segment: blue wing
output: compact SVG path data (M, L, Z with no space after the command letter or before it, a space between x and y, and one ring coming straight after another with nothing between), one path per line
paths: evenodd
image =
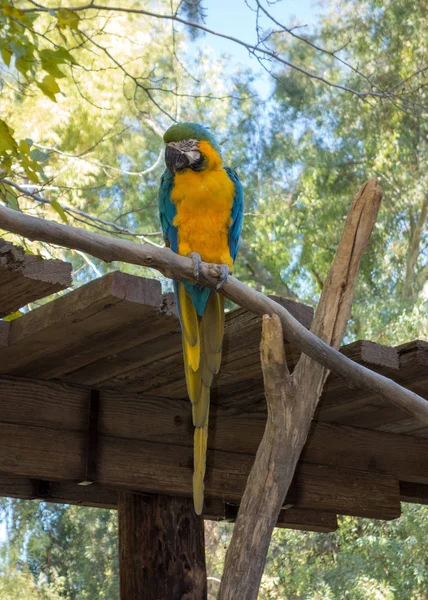
M228 231L230 253L233 261L235 260L238 250L240 234L242 229L244 208L244 198L242 184L236 172L231 167L225 167L226 172L233 183L235 188L235 194L231 214L232 222L229 228L229 233Z
M166 169L162 175L160 185L158 197L159 211L164 240L168 243L170 247L174 252L178 252L178 233L177 228L173 225L173 221L176 215L176 208L171 199L171 194L174 184L173 175Z

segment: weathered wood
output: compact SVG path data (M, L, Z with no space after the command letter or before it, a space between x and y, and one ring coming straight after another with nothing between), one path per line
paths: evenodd
M4 321L0 321L0 348L8 345L8 341L10 325L10 322Z
M360 389L351 389L344 386L343 382L334 377L330 377L325 384L323 395L315 417L325 421L376 429L392 423L392 431L400 431L399 422L404 421L403 433L410 431L408 424L410 420L409 415L402 409L387 403L377 395ZM422 397L428 398L428 343L416 341L394 349L398 357L400 365L400 369L386 372L385 367L381 367L378 371L391 377L400 384L417 393ZM419 420L413 418L415 431L423 426Z
M47 487L47 494L42 495L35 493L35 480L26 477L9 475L0 472L0 496L18 498L31 500L36 499L42 499L47 502L73 504L101 508L116 509L118 504L118 498L119 490L103 487L96 483L89 486L81 486L75 483L50 481ZM319 532L331 532L337 530L337 517L333 513L316 510L289 508L281 511L276 527ZM226 520L233 523L236 518L238 505L227 504L217 499L210 498L203 519L214 520Z
M142 336L147 335L148 324L162 309L161 285L158 281L134 277L121 272L113 272L65 295L53 302L48 303L12 322L10 326L8 348L0 349L0 373L40 377L43 369L48 370L47 376L57 376L57 371L75 367L82 360L89 361L99 353L108 355L112 350L107 340L117 328L124 326L128 334L130 326ZM165 313L165 322L169 321Z
M103 487L96 483L89 486L82 486L76 483L49 481L45 487L46 493L43 494L37 493L37 479L21 476L17 476L0 473L0 496L32 500L42 500L48 502L71 504L78 505L101 508L116 509L118 500L118 491L116 490Z
M415 503L420 504L428 505L428 485L421 484L415 483L404 482L400 482L400 497L403 502Z
M226 556L224 572L219 591L219 600L231 600L237 596L248 600L256 600L273 529L281 507L281 502L288 490L328 373L326 366L303 353L292 375L288 372L283 344L282 328L278 317L266 315L263 319L263 332L261 350L261 357L268 408L268 419L265 432L245 489L233 534ZM339 348L350 315L356 278L360 262L375 223L382 195L376 180L371 180L355 194L345 225L344 231L326 281L310 330L333 348Z
M428 483L428 441L407 436L329 424L313 423L301 458L307 462L357 470L386 473L396 479ZM126 438L163 444L192 447L193 439L193 428L191 420L191 408L188 401L152 397L139 394L131 395L117 391L103 390L99 429L101 435L116 438ZM90 389L81 386L11 377L0 378L0 422L85 432L87 428L86 414ZM247 407L240 413L227 407L213 405L210 418L209 450L220 450L229 453L231 466L236 454L255 455L263 434L266 420L265 406Z
M13 313L25 305L65 289L71 285L71 274L72 264L58 260L48 260L36 255L26 254L22 248L0 238L0 317Z
M379 394L388 402L403 408L423 422L428 424L428 404L424 399L386 378L378 375L351 361L300 325L285 308L230 276L222 286L221 293L239 305L257 314L276 314L280 317L286 337L297 348L345 379L349 385ZM190 258L178 256L166 248L155 248L97 234L84 230L32 217L4 207L0 207L0 226L7 230L27 237L86 252L107 262L117 260L154 268L171 278L179 280L193 280L193 263ZM221 271L219 265L202 263L199 274L199 282L213 289L217 284ZM376 179L372 179L361 188L366 197L370 195L374 206L379 201L380 192ZM358 239L353 241L359 246Z
M276 525L276 527L327 533L335 531L338 527L337 518L335 514L325 511L295 508L291 506L281 510ZM234 523L238 514L239 504L226 503L209 497L205 503L206 506L204 514L205 518L211 520L224 520Z
M192 448L188 447L111 437L101 435L99 441L98 484L108 488L121 488L145 492L190 497L192 488ZM387 475L317 465L303 464L299 469L286 502L300 508L376 518L390 519L399 515L398 488L394 479ZM85 477L85 432L2 423L0 427L0 471L6 474L53 481L79 482ZM207 462L206 496L234 503L240 503L247 478L253 462L253 456L219 451L208 451Z
M120 588L121 600L164 600L168 599L205 600L207 596L207 586L204 547L204 532L203 519L195 514L192 501L188 499L156 495L144 495L122 492L119 496L119 545L120 567Z
M140 334L138 341L131 344L128 336L120 336L120 332L111 332L107 344L114 345L114 354L106 357L105 352L98 358L87 352L85 365L83 361L85 357L80 354L80 368L72 371L69 367L70 361L63 362L65 367L61 373L58 368L54 373L51 366L47 366L47 372L40 363L37 367L38 377L60 377L68 381L108 388L114 388L134 392L142 391L165 397L188 398L183 373L181 332L177 319L165 319L163 313L150 321L149 328L150 336ZM259 346L261 323L260 317L241 309L229 312L226 316L223 363L216 385L227 386L232 382L246 380L251 372L261 375L260 369ZM312 309L294 302L281 299L276 299L285 305L295 317L309 327L312 317ZM294 365L300 355L294 351ZM289 359L293 358L291 350L288 345ZM136 336L135 327L131 339Z

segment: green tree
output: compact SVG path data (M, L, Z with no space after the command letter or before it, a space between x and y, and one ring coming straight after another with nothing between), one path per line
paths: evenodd
M314 297L322 286L337 244L341 223L346 213L350 198L360 183L370 177L377 176L384 190L384 201L368 253L363 262L353 310L353 335L396 344L412 337L426 336L428 329L428 247L427 110L427 72L424 61L428 49L426 34L428 14L424 7L405 0L380 2L369 0L334 4L311 41L322 40L322 46L332 50L336 47L346 48L339 55L349 62L366 65L376 87L393 90L398 73L406 99L406 107L378 100L355 101L354 97L324 89L296 72L279 73L275 96L277 109L272 127L270 154L286 157L278 165L284 172L295 173L285 225L294 231L292 281L303 297ZM329 54L321 54L297 40L287 50L292 61L298 58L309 68L323 68L330 79L343 81L343 65ZM355 72L349 71L346 84L352 88L357 85ZM278 218L272 225L272 231L277 231Z

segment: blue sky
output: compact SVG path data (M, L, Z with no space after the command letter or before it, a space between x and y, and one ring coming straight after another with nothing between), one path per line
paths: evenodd
M204 4L207 10L206 26L211 29L243 40L252 43L256 43L255 20L255 13L249 8L244 0L205 0ZM307 28L299 30L301 34L311 29L316 23L321 12L320 0L283 0L267 8L276 19L287 27L297 25L307 25ZM226 54L230 56L230 67L242 65L261 73L261 79L256 87L263 95L269 85L267 76L258 64L255 58L250 56L245 48L231 41L207 34L199 41L206 47L211 47L217 55ZM249 6L254 5L254 0L248 0Z

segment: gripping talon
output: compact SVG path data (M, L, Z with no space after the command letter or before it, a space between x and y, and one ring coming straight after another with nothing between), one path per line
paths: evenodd
M199 280L200 270L201 269L202 261L200 254L196 252L191 252L191 253L187 255L192 259L194 272L194 277L196 282Z
M220 270L219 278L218 276L219 281L216 287L216 291L220 290L224 284L228 277L230 272L229 269L228 265L224 264L221 264L220 266L219 264Z

